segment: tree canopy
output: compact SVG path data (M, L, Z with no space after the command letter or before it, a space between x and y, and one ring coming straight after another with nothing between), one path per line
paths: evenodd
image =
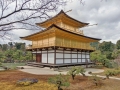
M25 43L20 43L14 42L16 43L12 42L7 43L9 44L1 44L0 53L0 62L5 62L10 61L8 62L19 61L19 63L22 59L24 61L28 60L32 60L32 57L31 52L25 50ZM12 48L11 46L12 44Z
M119 49L120 49L120 40L118 40L116 44L116 48Z

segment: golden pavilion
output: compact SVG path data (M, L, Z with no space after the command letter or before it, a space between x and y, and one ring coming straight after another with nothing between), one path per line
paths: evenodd
M57 15L45 21L40 23L37 23L35 24L41 27L46 29L43 30L38 32L31 35L25 36L26 37L21 37L21 39L32 41L32 46L27 48L27 50L29 50L33 53L31 54L35 54L36 58L36 63L40 65L54 67L65 66L82 65L90 64L92 63L90 60L90 52L94 51L95 49L89 44L93 42L97 42L102 39L85 36L82 30L78 29L84 27L88 25L89 25L89 23L85 23L72 18L73 17L68 16L62 9Z

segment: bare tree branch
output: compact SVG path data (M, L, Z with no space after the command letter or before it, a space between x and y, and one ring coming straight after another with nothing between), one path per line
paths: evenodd
M36 25L33 24L34 20L35 21L41 20L38 22L42 22L40 21L47 18L51 18L50 17L48 14L49 12L53 12L57 10L57 9L60 5L64 5L65 4L67 0L0 0L0 37L5 37L7 31L18 29L26 29L33 30L33 28L34 26L36 30L40 30L41 28L36 26ZM18 24L20 25L17 25Z

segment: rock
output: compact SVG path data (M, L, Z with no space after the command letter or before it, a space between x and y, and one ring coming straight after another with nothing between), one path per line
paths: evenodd
M28 78L24 78L17 81L17 83L18 85L22 85L27 86L31 84L37 83L38 81L38 80L33 78L33 79Z
M105 78L102 78L102 80L106 80L106 76Z
M92 74L91 70L90 72L89 70L88 74Z
M24 69L24 67L21 67L21 69Z
M3 69L8 70L10 70L10 68L6 66L3 66Z

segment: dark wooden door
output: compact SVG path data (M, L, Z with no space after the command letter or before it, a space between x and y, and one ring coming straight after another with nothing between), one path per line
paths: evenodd
M40 54L36 54L36 62L41 63L42 56L41 58L42 55Z

